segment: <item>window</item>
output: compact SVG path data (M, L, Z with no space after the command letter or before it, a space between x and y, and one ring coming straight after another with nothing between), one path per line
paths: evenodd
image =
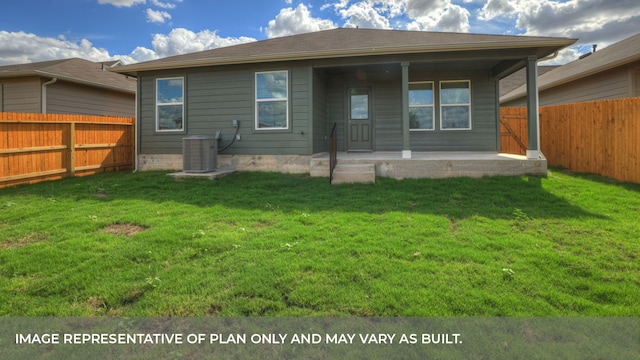
M288 71L275 71L273 72L262 72L256 73L256 129L288 129L289 125L288 96Z
M409 83L409 114L410 130L434 130L434 105L433 82L422 82L420 83Z
M365 89L360 89L352 88L350 94L350 119L357 120L362 120L369 119L369 91Z
M178 78L165 78L156 80L156 131L184 131L184 79L180 77Z
M440 83L440 91L441 129L446 130L450 130L471 129L471 110L470 81L448 81Z

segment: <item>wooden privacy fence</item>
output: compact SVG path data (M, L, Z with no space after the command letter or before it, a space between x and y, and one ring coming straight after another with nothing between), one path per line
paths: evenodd
M577 103L544 107L540 108L540 128L541 150L547 159L549 165L566 167L572 171L594 173L622 181L640 183L640 97ZM527 124L526 117L526 108L501 108L501 123L506 123L503 133L509 133L506 127L510 127L518 138L526 145ZM519 153L513 144L515 140L507 139L511 134L501 136L501 152Z
M134 165L134 118L126 117L109 117L85 115L12 113L0 113L0 188L19 184L58 179L64 177L89 175L99 172L132 169Z

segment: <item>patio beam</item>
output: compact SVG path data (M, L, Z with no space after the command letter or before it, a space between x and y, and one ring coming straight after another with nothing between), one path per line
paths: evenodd
M516 60L506 60L501 62L495 66L491 70L491 75L492 77L501 79L521 69L526 65L524 59L518 59Z
M527 98L527 112L528 134L528 145L526 155L528 159L539 159L541 154L540 148L539 125L539 99L537 77L537 56L528 56L526 59L526 76Z
M402 158L407 159L411 158L410 138L410 134L409 107L409 62L401 62L402 72L402 133L403 143Z

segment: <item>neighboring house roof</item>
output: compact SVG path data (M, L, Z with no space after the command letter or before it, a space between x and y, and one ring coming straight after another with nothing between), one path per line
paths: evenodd
M595 52L589 56L574 61L566 64L544 74L539 76L538 81L539 90L545 90L598 73L612 69L635 61L640 60L640 33ZM526 85L523 85L506 94L500 98L500 102L507 102L526 96Z
M540 58L548 55L557 50L573 43L575 39L540 37L496 35L486 35L462 33L449 33L414 31L344 28L335 29L289 36L209 50L117 67L110 70L120 73L135 75L140 71L220 65L318 59L341 58L347 57L427 53L525 48L536 49L536 55Z
M500 97L516 89L526 83L526 69L522 69L500 80ZM559 65L550 66L546 66L538 65L538 77L552 70L556 69Z
M14 65L0 66L0 79L30 76L35 76L51 78L57 78L61 80L128 93L136 93L136 80L105 70L121 64L119 61L111 61L102 63L98 62L93 62L78 58L66 59Z

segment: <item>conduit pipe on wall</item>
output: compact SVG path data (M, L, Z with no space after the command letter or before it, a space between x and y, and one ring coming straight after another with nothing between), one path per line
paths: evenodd
M42 88L41 95L42 93L41 104L41 113L46 114L47 112L47 86L51 85L57 82L58 79L55 77L49 81L42 84Z

